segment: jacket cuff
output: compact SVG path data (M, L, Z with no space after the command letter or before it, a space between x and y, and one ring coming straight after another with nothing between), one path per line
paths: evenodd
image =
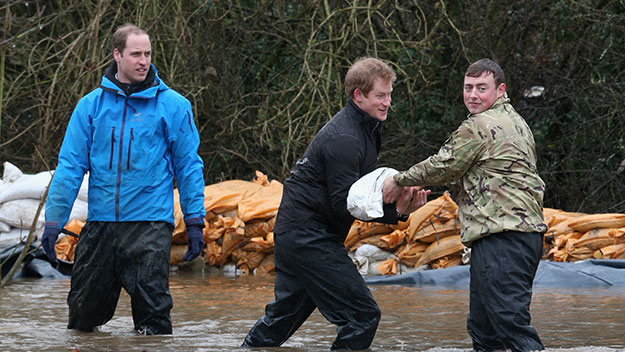
M51 228L59 230L61 230L61 227L60 227L58 222L54 221L46 221L44 225L45 228Z
M185 219L185 225L188 227L195 227L204 228L205 226L203 218L199 217L193 217Z

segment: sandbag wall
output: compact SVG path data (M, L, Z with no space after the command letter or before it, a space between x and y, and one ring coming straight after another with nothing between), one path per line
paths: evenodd
M592 258L597 259L625 259L625 214L612 213L600 214L591 214L564 212L560 210L544 208L545 220L549 228L545 235L545 243L546 259L562 262L566 261L571 262Z
M234 263L239 270L246 274L251 273L268 273L274 271L273 250L273 226L282 195L282 184L275 180L269 181L265 175L257 171L253 181L231 180L207 186L204 190L205 199L204 204L207 214L205 219L204 240L206 244L203 255L207 265L222 267L229 263ZM174 194L175 206L175 227L172 239L172 250L171 261L172 265L179 263L187 249L186 229L176 190Z
M408 220L395 225L354 221L344 244L362 275L392 275L416 270L444 268L468 263L469 252L460 241L460 228L457 215L457 206L445 192L410 215ZM282 193L282 183L270 180L258 170L253 181L231 180L206 186L204 190L206 215L204 233L205 247L203 257L207 265L218 267L233 265L245 274L273 272L273 228ZM590 258L605 259L625 259L625 214L587 214L566 212L545 207L544 216L549 229L545 235L544 259L559 261L576 261ZM24 231L30 224L53 171L32 175L24 175L12 165L5 163L5 170L0 187L0 243L7 238L7 231ZM175 226L172 236L171 265L179 264L187 248L186 230L177 190L174 190L174 210ZM78 234L86 218L87 177L85 177L66 228ZM59 238L56 247L58 258L72 262L76 240L72 236ZM27 208L22 208L12 217L2 214L13 204L28 204ZM43 211L37 223L38 234L43 229ZM14 192L25 187L28 191Z
M52 177L54 171L46 171L35 174L24 174L19 168L8 162L3 162L4 169L2 178L0 182L0 248L11 246L26 238L28 234L40 203ZM87 216L87 177L85 177L79 193L74 203L70 219L85 221ZM43 227L45 219L45 207L43 207L37 219L35 227L35 234L39 237L43 231Z

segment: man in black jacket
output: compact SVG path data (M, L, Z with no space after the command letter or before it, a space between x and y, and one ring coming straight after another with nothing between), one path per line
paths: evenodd
M368 57L357 60L348 70L345 80L345 92L351 99L316 135L284 184L283 195L274 230L276 279L274 292L276 299L267 305L264 316L257 321L246 337L243 346L248 347L280 346L296 331L316 308L329 321L337 325L337 335L331 349L356 350L368 348L373 340L381 314L376 302L349 256L343 243L354 220L347 208L346 200L350 186L361 177L375 169L380 145L380 126L386 119L391 100L392 85L396 77L390 66L375 58ZM384 204L384 217L372 221L397 224L398 218L405 221L406 215L425 204L428 193L420 188L406 188L395 204Z

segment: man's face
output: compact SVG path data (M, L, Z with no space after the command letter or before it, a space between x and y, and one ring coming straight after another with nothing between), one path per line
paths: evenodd
M366 95L358 88L354 91L354 101L360 109L367 113L374 118L380 121L386 121L388 110L391 104L391 94L393 89L391 81L385 81L379 78L375 79L375 80L371 91Z
M470 113L477 114L489 109L499 97L503 96L505 92L505 84L503 83L496 87L493 74L489 71L485 71L478 77L465 76L463 92L464 103Z
M115 47L113 54L118 67L117 79L123 83L139 83L145 80L151 63L151 46L149 36L145 34L131 34L128 35L126 42L126 46L121 53Z

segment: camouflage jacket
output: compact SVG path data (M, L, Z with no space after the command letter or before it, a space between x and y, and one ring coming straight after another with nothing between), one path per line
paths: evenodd
M547 228L543 216L543 198L545 186L537 171L535 145L533 134L524 120L509 103L509 99L505 95L496 101L490 109L475 115L471 114L449 138L436 154L413 166L408 170L395 175L395 179L400 186L409 186L418 185L422 186L445 185L452 186L459 208L458 213L461 225L462 242L469 247L473 241L492 234L508 230L524 232L545 232Z

